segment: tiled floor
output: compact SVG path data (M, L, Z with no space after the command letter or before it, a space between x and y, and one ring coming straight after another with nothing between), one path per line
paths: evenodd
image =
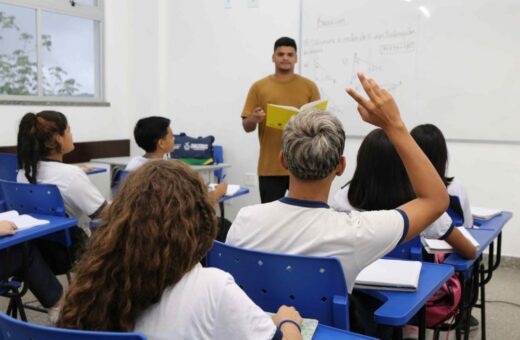
M520 270L515 268L501 267L494 273L492 281L486 286L487 304L487 339L493 340L498 339L520 339ZM27 310L28 318L31 322L47 325L48 321L46 314ZM454 331L449 334L442 333L440 339L455 339ZM480 330L470 332L470 339L480 339ZM0 297L0 309L5 311L7 299ZM472 314L480 320L480 310L474 310ZM23 301L34 301L34 298L29 293ZM66 281L65 277L60 277L60 281L66 286ZM432 332L428 332L426 337L431 339Z

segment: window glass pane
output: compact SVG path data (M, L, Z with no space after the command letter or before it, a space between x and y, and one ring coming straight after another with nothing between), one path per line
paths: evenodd
M97 49L99 38L99 23L93 20L46 12L42 12L42 41L43 85L44 96L72 96L89 97L98 96L98 66Z
M37 95L37 68L36 33L36 10L17 6L8 5L0 2L0 95Z

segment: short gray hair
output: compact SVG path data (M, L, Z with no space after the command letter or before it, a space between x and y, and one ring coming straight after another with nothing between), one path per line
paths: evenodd
M310 180L318 180L327 177L338 165L342 157L345 144L345 133L342 125L338 118L329 112L315 109L301 113L292 117L284 129L282 139L282 148L285 162L290 172L299 179Z

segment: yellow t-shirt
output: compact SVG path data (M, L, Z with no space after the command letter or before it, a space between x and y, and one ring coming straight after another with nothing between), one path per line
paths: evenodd
M273 104L300 107L305 104L320 99L319 90L314 82L304 77L295 74L293 78L287 81L281 81L276 79L271 75L259 80L253 84L249 91L241 117L248 117L256 107L260 107L267 113L267 104ZM289 175L287 171L281 167L279 160L279 154L281 150L281 144L282 130L266 127L265 120L258 125L258 133L260 144L260 153L258 163L258 176L284 176Z

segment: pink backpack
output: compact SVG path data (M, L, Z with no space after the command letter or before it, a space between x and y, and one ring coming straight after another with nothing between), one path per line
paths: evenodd
M440 325L447 320L459 314L459 304L461 297L461 284L458 276L455 274L449 278L433 296L426 302L426 326L429 328L434 328ZM444 262L444 254L437 254L435 257L435 262L440 263Z

